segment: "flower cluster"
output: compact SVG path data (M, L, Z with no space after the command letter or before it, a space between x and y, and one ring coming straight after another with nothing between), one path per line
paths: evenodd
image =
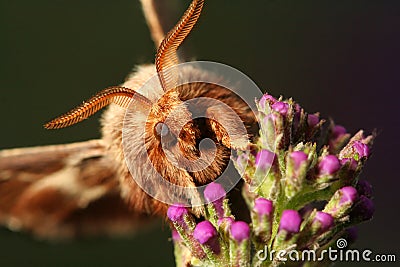
M259 112L258 117L261 126L259 138L250 147L248 151L237 151L233 159L235 166L245 182L242 189L242 194L246 204L249 221L241 221L236 219L231 210L230 203L223 186L215 182L209 184L204 191L204 198L209 202L201 218L197 218L185 207L178 205L169 206L168 217L173 225L173 236L177 266L276 266L282 263L277 259L260 259L255 253L266 248L270 251L313 250L318 254L324 249L335 245L336 240L343 237L349 242L353 241L354 225L372 218L374 211L371 186L364 180L359 180L359 175L369 155L374 136L365 136L361 130L352 137L345 128L332 122L327 123L317 114L307 114L301 106L292 100L276 99L267 93L257 103ZM322 266L322 262L308 262L307 266Z

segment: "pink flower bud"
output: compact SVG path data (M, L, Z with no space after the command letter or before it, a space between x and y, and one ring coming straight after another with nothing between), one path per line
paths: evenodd
M330 175L334 174L334 173L340 169L340 163L337 157L333 155L328 155L324 157L319 164L319 170L321 174Z
M279 226L279 231L284 230L289 233L295 233L299 232L302 219L299 213L295 210L284 210L282 214Z

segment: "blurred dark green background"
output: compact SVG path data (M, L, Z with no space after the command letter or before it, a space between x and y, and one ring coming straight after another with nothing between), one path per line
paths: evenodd
M226 63L246 73L261 87L275 95L291 96L298 101L310 112L320 111L323 117L330 117L353 132L361 128L371 131L376 128L379 133L371 159L363 175L374 185L376 209L374 220L359 227L359 238L354 247L362 249L368 248L377 253L399 253L399 223L400 177L398 168L400 144L399 128L400 42L400 5L398 0L330 1L321 0L307 1L254 1L223 0L207 2L199 24L185 44L186 51L191 58ZM0 111L1 117L0 148L7 148L68 142L99 138L99 122L93 119L64 130L46 131L41 126L47 120L66 111L101 89L121 83L134 65L153 62L154 51L138 0L93 1L61 0L0 0ZM101 238L56 245L36 241L27 235L13 233L4 229L0 231L0 266L173 266L173 254L167 228L160 225L156 230L140 234L134 238L115 239ZM177 20L189 1L172 0L171 16ZM349 266L342 262L336 266Z

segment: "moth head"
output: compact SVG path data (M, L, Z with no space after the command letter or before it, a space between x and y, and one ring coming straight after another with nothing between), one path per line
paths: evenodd
M189 159L197 159L200 155L197 144L201 136L201 130L197 124L193 121L191 113L185 104L186 103L179 98L179 93L175 90L169 90L151 107L145 127L146 131L146 143L149 148L159 149L161 151L169 151L178 155L180 154Z
M195 90L209 85L202 83L191 83L182 85L165 93L151 108L146 120L145 144L149 158L160 174L169 166L174 165L174 172L187 171L195 178L194 180L200 184L213 180L219 176L228 164L232 148L245 148L248 143L248 136L242 120L234 110L220 100L206 97L196 97L188 99L187 90ZM177 174L169 171L175 176Z

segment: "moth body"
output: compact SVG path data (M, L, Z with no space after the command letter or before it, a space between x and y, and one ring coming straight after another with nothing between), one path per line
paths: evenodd
M149 65L138 67L122 86L134 89L155 103L151 107L139 106L126 110L116 105L110 105L102 117L102 133L104 142L116 168L122 190L122 195L135 210L143 210L151 214L165 214L167 205L146 194L134 180L139 179L147 181L145 186L157 188L157 183L151 184L155 180L152 175L159 174L165 179L174 184L185 187L194 187L206 184L216 179L225 169L230 159L231 147L247 145L248 137L256 134L253 128L256 121L252 111L243 100L231 91L220 86L204 83L194 83L184 84L165 93L161 88L161 84L155 83L153 87L143 86L145 82L149 80L157 74L154 65ZM211 108L205 105L198 105L196 110L189 110L185 105L186 101L199 98L212 99L223 102L233 110L242 119L246 126L248 132L238 134L238 138L230 141L224 128L220 129L218 122L225 119L227 124L235 125L238 121L229 121L229 117L224 118L224 114L210 114ZM171 112L175 113L167 126L173 139L167 147L163 147L154 130L157 124L164 123ZM208 80L213 74L206 71L189 66L184 68L180 74L183 80ZM200 158L198 165L207 162L206 167L199 166L197 171L190 171L188 166L176 164L183 161L188 160L192 163ZM213 141L216 147L205 147L200 151L199 145L205 138ZM148 158L157 172L152 172L143 168ZM165 192L164 188L159 188L160 194L176 194L180 192ZM176 127L180 120L186 122L182 129ZM141 140L145 140L146 150L143 150ZM129 162L136 162L135 166L128 166ZM198 198L199 196L190 195L186 198ZM123 128L125 132L125 142L123 145ZM166 155L169 150L172 158ZM219 76L213 79L218 80Z

